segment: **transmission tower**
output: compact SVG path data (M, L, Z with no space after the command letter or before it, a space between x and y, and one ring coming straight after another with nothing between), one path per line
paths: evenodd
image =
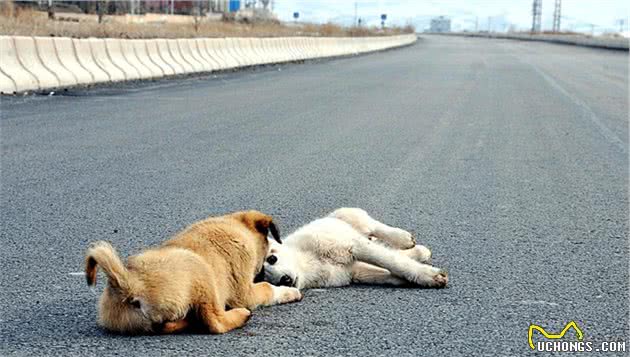
M540 32L541 30L541 24L542 4L542 0L533 0L532 13L532 27L531 31L535 33Z
M555 0L555 4L553 18L553 32L560 32L561 14L561 0Z

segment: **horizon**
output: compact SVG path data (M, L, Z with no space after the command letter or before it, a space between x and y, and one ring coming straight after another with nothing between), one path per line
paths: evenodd
M380 26L380 14L387 14L386 25L403 26L409 24L414 25L417 31L422 31L429 26L431 18L443 16L451 19L453 31L483 31L504 32L510 30L524 31L531 29L531 18L532 0L522 0L499 1L495 0L476 1L454 0L448 2L432 0L417 1L403 0L398 1L386 0L333 1L329 0L275 0L274 5L274 12L281 21L293 22L293 12L300 12L299 22L325 23L330 22L346 26L354 25L356 3L356 14L366 26ZM619 32L620 27L619 20L624 19L623 32L628 32L628 13L630 7L626 1L617 0L594 1L590 0L563 0L561 11L561 30L599 34L611 32ZM542 15L542 30L550 30L552 26L554 7L554 0L543 0Z

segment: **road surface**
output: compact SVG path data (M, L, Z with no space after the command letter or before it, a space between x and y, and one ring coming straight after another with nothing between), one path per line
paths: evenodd
M50 97L2 98L2 258L0 263L1 355L87 355L334 356L425 356L518 355L530 353L526 333L531 322L555 333L575 319L588 341L622 340L629 335L628 300L628 53L540 43L449 37L424 37L411 47L358 57L278 66L214 76L73 92ZM122 337L103 333L95 324L97 296L104 284L90 292L81 274L85 247L94 240L110 240L125 256L162 241L195 220L233 210L256 208L274 215L285 233L340 206L361 206L381 220L414 231L420 241L433 249L435 265L449 269L451 282L447 289L433 290L372 287L354 287L307 291L301 303L259 309L246 327L223 336L201 335Z

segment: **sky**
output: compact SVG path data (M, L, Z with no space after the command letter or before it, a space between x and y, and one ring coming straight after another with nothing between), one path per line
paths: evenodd
M476 26L480 30L505 31L511 26L517 30L527 30L531 28L532 0L375 0L273 0L274 11L282 21L293 21L293 12L300 12L299 21L321 23L330 22L348 25L353 24L356 4L357 14L367 25L380 25L380 14L387 14L387 24L404 25L408 23L415 25L418 32L428 27L431 18L442 15L451 18L453 31L474 30ZM628 15L630 7L628 0L562 0L562 11L561 29L582 32L590 32L593 28L596 33L619 31L619 19L625 19L624 31L628 31ZM555 0L543 0L542 11L542 19L543 29L551 29L552 24Z

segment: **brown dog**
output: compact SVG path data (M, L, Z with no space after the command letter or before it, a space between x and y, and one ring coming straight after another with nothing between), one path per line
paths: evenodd
M254 277L261 269L268 250L268 232L280 243L279 233L271 217L257 211L242 211L219 217L211 217L194 224L160 246L130 257L124 266L113 247L107 242L96 242L87 251L85 269L88 285L95 285L97 265L103 269L108 278L108 284L102 294L99 305L99 324L109 330L121 333L172 333L184 330L193 320L211 333L224 333L244 325L251 315L250 310L260 306L298 301L302 298L298 289L283 287L276 287L267 283L254 283Z

